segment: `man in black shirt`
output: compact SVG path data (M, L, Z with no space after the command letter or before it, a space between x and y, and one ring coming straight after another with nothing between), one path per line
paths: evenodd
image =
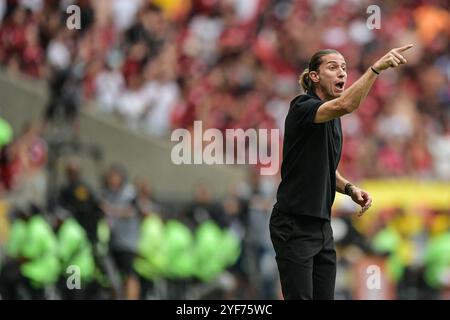
M306 70L300 75L300 82L306 94L298 96L292 100L285 122L285 132L281 173L282 179L277 192L277 202L274 207L270 222L271 237L275 250L284 299L334 299L334 294L336 271L336 255L330 222L332 205L334 201L336 191L350 196L354 202L361 206L360 216L371 206L371 196L342 177L337 170L342 150L342 133L340 117L356 110L367 95L378 74L383 70L406 63L406 59L400 54L413 46L409 45L399 48L393 49L377 61L351 86L344 92L347 76L345 59L338 51L329 49L320 51L313 55Z

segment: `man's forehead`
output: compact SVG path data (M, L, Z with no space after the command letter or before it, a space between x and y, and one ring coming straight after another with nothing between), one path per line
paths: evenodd
M340 64L344 64L346 63L344 58L342 55L338 54L329 54L325 56L324 56L322 61L324 62L322 63L332 63L332 62Z

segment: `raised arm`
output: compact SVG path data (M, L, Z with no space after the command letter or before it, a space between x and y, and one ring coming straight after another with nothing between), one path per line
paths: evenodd
M400 54L414 46L411 44L406 46L390 50L387 54L374 63L372 67L367 69L364 74L337 98L326 102L321 105L317 111L315 116L314 123L320 123L325 122L352 112L358 108L367 95L377 76L380 72L389 68L394 68L406 63L408 61Z

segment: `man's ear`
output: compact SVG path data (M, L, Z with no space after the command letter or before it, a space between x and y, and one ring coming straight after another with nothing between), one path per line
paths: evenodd
M317 83L318 83L320 79L319 74L315 71L311 71L309 74L309 76L312 81L312 82Z

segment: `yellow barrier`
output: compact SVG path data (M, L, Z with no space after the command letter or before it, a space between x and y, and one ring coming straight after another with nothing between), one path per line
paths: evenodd
M370 193L373 199L372 210L376 211L392 207L401 207L407 210L425 207L431 208L437 210L443 210L450 209L450 184L441 182L424 182L413 180L371 180L360 183L360 187ZM336 197L335 208L341 207L346 196L338 193Z
M4 244L6 241L8 237L9 233L9 220L7 215L8 213L8 206L7 202L0 200L0 244Z
M361 232L368 235L378 226L379 212L386 209L403 208L405 216L394 221L397 228L401 230L403 234L413 234L418 232L424 228L427 222L424 213L427 209L435 210L443 212L437 218L432 221L429 227L432 233L437 233L447 229L450 224L449 214L450 212L450 185L445 183L439 182L408 180L370 180L359 184L360 187L371 194L373 201L371 208L360 218L353 216L354 226ZM336 200L332 210L348 209L351 201L347 196L337 193ZM355 204L355 212L360 208Z

